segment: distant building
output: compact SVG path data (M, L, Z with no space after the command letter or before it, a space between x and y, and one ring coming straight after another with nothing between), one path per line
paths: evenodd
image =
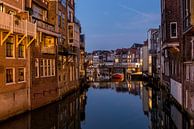
M142 60L142 72L147 74L148 72L148 41L144 41L144 44L141 49L142 51L142 56L141 54Z
M157 44L159 44L159 29L149 29L148 32L148 38L147 36L148 40L148 75L152 77L156 77L157 71L157 64L156 66L157 62Z

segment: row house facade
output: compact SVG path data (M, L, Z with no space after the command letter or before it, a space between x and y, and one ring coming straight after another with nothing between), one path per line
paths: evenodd
M79 71L80 53L80 42L81 26L80 21L76 18L75 13L75 1L73 0L68 0L66 1L67 9L67 38L68 36L67 43L67 62L66 66L68 69L69 76L68 81L68 86L72 86L69 88L73 89L77 87L78 86L79 78Z
M52 13L56 12L56 7L54 6L53 8L53 3L48 1L40 0L33 0L31 1L26 2L26 8L32 10L31 18L32 22L36 23L37 25L37 37L35 41L30 45L30 56L29 60L30 64L30 78L31 76L30 83L30 98L31 108L33 109L49 103L56 100L58 96L58 92L57 71L56 67L57 61L57 39L58 35L57 28L54 23L54 19L55 21L57 17L57 15Z
M182 78L183 82L182 83L184 87L183 88L183 104L185 108L190 114L194 115L194 87L193 89L194 83L194 61L193 63L194 55L194 1L192 0L180 0L181 2L181 13L182 15L181 20L183 24L182 25L182 33L183 43L181 46L181 54L183 62L183 74Z
M26 62L30 60L29 59L30 54L29 47L36 37L36 23L29 22L29 16L25 9L25 0L1 0L0 3L0 60L0 101L3 106L0 107L0 119L4 119L8 117L28 110L29 104L29 95L30 89L28 84L30 79L30 65Z
M81 25L75 17L75 5L74 0L59 0L55 1L43 0L0 0L0 16L4 18L0 18L0 97L0 101L4 106L0 106L0 119L4 119L17 114L43 106L57 100L71 90L73 90L79 86L79 76L80 70L83 70L85 45L80 46L80 41ZM81 63L83 69L79 69ZM81 47L82 51L79 51Z
M142 63L142 72L147 75L148 73L148 41L146 40L141 48L140 57L141 55Z
M135 71L142 71L142 68L143 58L141 53L142 51L143 44L135 43L130 47L128 54L128 57L129 69L134 69L135 67Z
M181 2L180 0L170 1L172 0L161 0L161 33L162 37L161 42L162 42L161 49L161 65L162 83L165 87L171 94L176 101L181 105L183 105L183 95L182 93L183 87L181 79L182 64L181 53L182 35L181 31L182 25L181 18L181 14L180 10Z
M157 51L157 47L159 43L159 29L150 29L149 28L147 37L148 39L148 75L151 77L157 78L158 73L158 69L157 71L159 65L157 65L157 56L158 58Z

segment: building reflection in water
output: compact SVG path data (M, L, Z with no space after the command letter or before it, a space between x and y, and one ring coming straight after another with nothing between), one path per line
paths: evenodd
M192 129L190 123L191 119L189 117L181 108L177 106L177 104L170 99L169 94L163 90L155 87L156 86L151 86L144 84L140 81L132 81L134 82L128 81L130 82L114 82L92 83L91 86L94 89L99 89L101 90L106 89L113 90L118 93L130 93L128 95L139 96L142 101L142 109L145 116L147 116L149 123L149 127L144 127L151 129ZM86 110L87 96L87 91L80 93L76 93L71 95L67 97L63 100L47 106L41 108L30 113L22 114L24 115L17 116L4 122L0 124L0 129L81 129L81 122L85 122L86 113L85 115Z
M116 91L117 92L129 92L130 95L138 96L141 98L142 102L143 111L144 113L147 117L149 121L149 129L193 129L192 125L190 123L191 119L187 114L187 113L180 108L177 104L173 102L169 95L165 90L157 88L156 86L147 85L140 81L130 81L128 82L123 82L95 83L91 86L94 88L102 89L106 89L110 88Z
M81 129L81 122L85 120L85 114L86 96L86 92L82 92L84 93L76 93L71 95L67 97L63 100L47 106L41 108L31 112L32 113L28 113L18 116L17 116L4 122L0 124L0 129Z

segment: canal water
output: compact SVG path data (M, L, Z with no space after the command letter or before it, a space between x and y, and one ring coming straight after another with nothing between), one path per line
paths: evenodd
M65 97L60 101L41 108L28 113L23 114L12 118L6 121L0 123L0 129L191 129L190 124L190 120L187 116L187 114L182 111L178 105L171 100L169 96L164 90L160 89L155 86L151 86L147 84L140 81L130 81L126 82L113 82L91 83L89 88L83 91L75 93Z

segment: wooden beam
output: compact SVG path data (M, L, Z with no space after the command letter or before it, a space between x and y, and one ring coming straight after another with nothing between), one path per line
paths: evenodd
M24 36L18 41L17 46L26 38L26 35L22 35Z
M10 30L8 34L6 34L6 35L3 39L3 32L1 32L1 47L3 44L12 33Z
M31 44L36 38L37 37L33 37L27 45L28 48Z

